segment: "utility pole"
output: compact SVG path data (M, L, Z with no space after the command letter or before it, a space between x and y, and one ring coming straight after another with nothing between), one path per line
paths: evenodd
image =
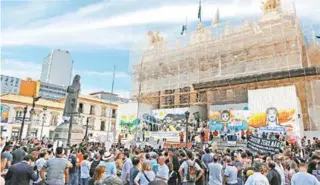
M21 142L23 131L25 120L26 115L28 107L29 106L25 106L24 109L22 122L19 135L19 139Z
M43 129L46 116L46 112L45 112L47 109L46 105L43 109L44 113L43 112L42 122L41 131L40 138L42 141Z
M108 122L107 135L107 139L109 142L110 123L111 125L112 110L111 99L110 97L109 106L109 118ZM111 90L111 95L112 97L114 87L115 71L115 66L114 64L113 73L112 85ZM114 128L113 133L117 132L116 131L116 128ZM115 135L114 133L114 135L115 138ZM114 139L116 138L113 139L116 140Z
M31 130L33 122L32 117L33 119L33 114L35 113L34 109L35 107L35 103L42 97L40 96L36 97L33 97L32 107L30 111L30 121L27 132L27 136L30 136L31 134Z

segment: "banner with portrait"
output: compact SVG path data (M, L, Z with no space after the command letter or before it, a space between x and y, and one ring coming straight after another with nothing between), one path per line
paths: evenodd
M248 90L248 99L250 110L250 117L248 121L250 128L257 129L260 134L264 132L269 134L270 132L291 135L296 135L293 133L299 134L302 129L303 131L301 118L298 118L299 111L301 110L298 103L299 100L296 94L296 90L295 86L285 86L283 87L269 88L253 90Z
M217 131L221 134L234 134L234 132L237 132L242 130L246 130L248 126L249 112L248 107L249 106L245 103L241 104L237 104L215 105L211 105L209 108L209 127L211 131Z

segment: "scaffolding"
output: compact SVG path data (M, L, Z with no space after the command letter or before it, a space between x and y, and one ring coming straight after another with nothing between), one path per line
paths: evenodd
M196 31L192 32L187 35L172 39L165 40L159 39L155 43L151 33L149 48L140 55L139 62L133 62L132 69L132 97L142 103L150 104L157 108L164 108L183 107L191 105L202 105L207 106L208 103L219 103L219 101L213 101L213 99L223 99L227 100L230 96L239 103L247 101L246 95L247 89L240 89L236 91L227 91L222 94L218 91L197 90L193 89L193 84L197 84L202 83L233 78L238 78L254 74L257 75L278 71L282 71L301 68L310 66L309 58L305 57L307 52L306 46L304 40L301 26L297 17L294 6L290 8L286 9L280 7L267 12L259 19L251 22L247 20L239 26L235 26L229 22L220 23L211 27L204 27L200 22Z

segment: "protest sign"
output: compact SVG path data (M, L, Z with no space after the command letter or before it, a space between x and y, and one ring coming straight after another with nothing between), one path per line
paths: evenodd
M258 152L274 154L278 152L279 152L280 148L280 142L277 140L275 140L265 139L253 136L249 136L248 139L247 144L247 148L253 151Z

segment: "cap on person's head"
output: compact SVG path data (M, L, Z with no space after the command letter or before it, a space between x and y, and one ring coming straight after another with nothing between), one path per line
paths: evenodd
M259 160L255 160L253 164L253 168L255 172L261 172L262 168L262 162Z

